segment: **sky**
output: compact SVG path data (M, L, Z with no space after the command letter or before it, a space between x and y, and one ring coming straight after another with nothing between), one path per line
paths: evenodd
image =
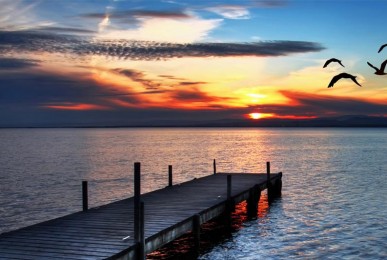
M387 116L387 75L377 75L367 62L379 67L387 58L387 47L378 53L379 48L387 42L385 14L387 0L220 0L216 1L190 0L177 1L171 0L0 0L0 127L17 126L102 126L156 124L167 122L199 122L232 119L258 120L264 118L302 119L350 115ZM361 87L349 79L341 79L331 88L327 88L333 76L345 72L355 76ZM331 58L341 59L344 68L335 61L323 69L324 62Z

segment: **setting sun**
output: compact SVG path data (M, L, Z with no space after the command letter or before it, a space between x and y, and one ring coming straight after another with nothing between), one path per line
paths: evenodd
M260 113L250 113L249 116L251 119L258 119L262 118L262 114Z
M272 117L275 115L268 113L259 113L253 112L255 113L249 113L248 116L250 119L255 119L253 120L259 119Z

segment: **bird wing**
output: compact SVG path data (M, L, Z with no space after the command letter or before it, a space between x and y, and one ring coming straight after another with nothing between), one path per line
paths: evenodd
M323 66L323 68L327 67L332 60L330 59L331 60L327 60Z
M387 60L385 60L381 65L380 69L383 73L384 72L387 64Z
M354 81L358 86L362 86L357 82L356 77L351 77L352 81Z
M338 62L341 66L346 67L340 62L342 61L338 61Z
M385 44L381 46L378 52L379 53L382 51L385 46L387 46L387 44Z
M368 65L377 71L380 70L371 64L371 63L367 62Z
M336 82L342 78L342 74L337 74L339 75L334 76L331 80L328 86L328 88L334 87L333 86Z

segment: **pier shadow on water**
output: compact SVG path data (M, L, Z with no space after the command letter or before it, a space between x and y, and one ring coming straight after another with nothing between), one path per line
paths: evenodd
M227 221L225 221L226 215L221 215L201 225L200 236L200 249L199 254L196 252L195 247L194 235L190 231L179 238L167 244L155 251L147 255L146 259L154 260L165 259L174 260L183 259L187 260L200 258L200 255L203 255L209 252L216 246L231 238L233 233L237 232L242 229L245 222L250 221L254 221L254 218L249 220L247 216L247 201L243 201L240 203L235 205L235 210L231 216L231 228L227 225ZM268 213L269 209L269 205L266 192L262 192L258 207L257 218L264 218Z

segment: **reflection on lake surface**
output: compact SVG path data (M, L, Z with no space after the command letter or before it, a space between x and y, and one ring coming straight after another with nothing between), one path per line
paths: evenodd
M96 206L133 195L133 162L142 162L143 192L161 188L167 185L168 165L173 165L175 183L210 174L212 170L212 160L217 158L217 170L227 172L265 172L265 161L272 161L272 172L283 171L283 196L269 207L266 213L255 220L244 222L237 231L207 252L203 252L200 259L249 259L272 258L280 259L297 258L363 258L382 259L387 257L387 226L385 202L387 198L387 190L384 186L387 181L387 129L308 129L292 128L280 129L272 128L258 129L224 128L163 128L151 129L132 128L128 129L0 129L0 136L0 218L0 233L81 210L81 180L89 180L90 206Z

